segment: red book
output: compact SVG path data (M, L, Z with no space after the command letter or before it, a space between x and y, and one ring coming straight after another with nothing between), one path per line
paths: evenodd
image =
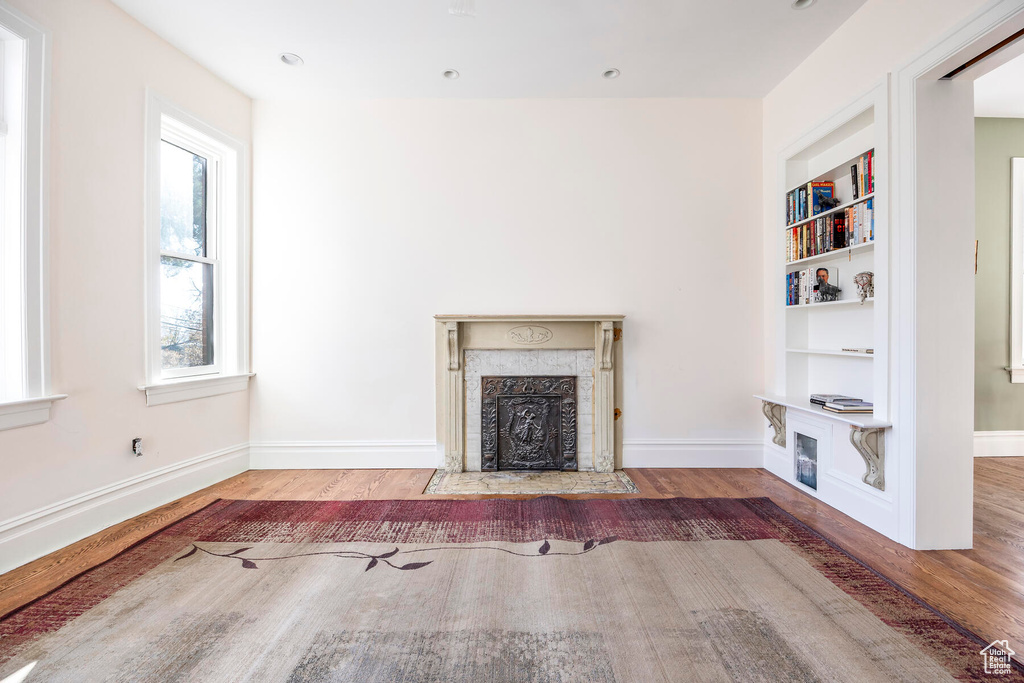
M874 193L874 182L875 178L874 171L874 154L873 150L868 153L869 161L869 184L870 192Z

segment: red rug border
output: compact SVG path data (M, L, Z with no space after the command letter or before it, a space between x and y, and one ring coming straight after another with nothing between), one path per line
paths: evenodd
M993 641L988 641L974 631L961 624L916 594L903 586L846 549L828 535L815 529L782 508L768 497L745 498L749 501L766 502L773 507L774 511L805 531L819 537L827 543L830 547L870 572L896 590L922 607L928 610L941 619L957 632L971 640L983 648L989 645ZM1011 657L1011 662L1015 670L1024 673L1024 666L1019 659L1019 657Z
M194 511L174 520L159 528L144 537L124 548L105 560L89 567L84 569L46 592L32 599L28 602L0 615L0 621L10 618L64 588L71 583L92 572L112 562L125 554L168 530L173 526L207 510L211 507L222 502L230 502L236 499L218 498ZM53 552L61 552L62 548ZM126 522L134 518L129 518Z

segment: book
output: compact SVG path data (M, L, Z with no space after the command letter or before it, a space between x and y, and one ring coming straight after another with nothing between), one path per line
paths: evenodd
M869 413L873 412L873 403L856 399L839 399L827 402L823 407L826 410L838 413Z
M862 353L869 354L873 354L873 348L863 348L845 347L841 349L844 352Z
M869 407L861 408L845 408L839 409L826 404L823 409L830 412L842 414L869 414L873 413L873 408Z
M830 181L817 181L808 184L808 190L811 195L811 217L825 210L821 203L822 198L832 199L835 192L835 184Z
M830 402L841 400L860 400L849 396L834 394L810 394L810 402L816 405L823 406Z
M857 164L853 164L851 167L851 178L853 197L854 201L860 197L859 190L858 181Z
M867 153L868 159L868 171L869 193L874 193L874 151L872 150Z
M858 160L857 166L858 168L858 186L860 189L862 196L868 194L867 187L865 180L865 173L864 166L865 156L861 156Z
M809 277L812 279L813 302L818 303L830 302L839 300L840 291L838 287L839 278L838 267L819 267L812 270Z

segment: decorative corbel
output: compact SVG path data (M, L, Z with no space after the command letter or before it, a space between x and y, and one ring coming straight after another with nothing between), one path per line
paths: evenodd
M446 322L446 328L448 359L448 369L452 371L460 370L461 360L459 350L458 329L460 325L456 322Z
M884 428L862 428L853 426L850 430L850 442L865 461L867 470L862 478L863 482L879 490L885 491L884 471L885 467L885 445Z
M762 401L762 411L765 416L773 428L775 433L772 440L775 445L785 448L787 443L786 438L786 407L782 405L777 404L767 401Z
M601 336L602 346L601 350L600 367L601 370L611 370L613 366L613 347L614 323L610 321L602 321Z

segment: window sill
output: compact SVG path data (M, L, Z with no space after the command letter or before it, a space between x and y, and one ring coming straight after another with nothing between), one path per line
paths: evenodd
M207 376L170 380L155 384L140 386L138 390L146 392L147 406L154 406L241 391L247 391L249 380L256 373L243 373L245 374Z
M68 395L52 395L52 396L14 401L0 403L0 430L5 430L47 422L50 418L50 407L57 401L65 399Z

